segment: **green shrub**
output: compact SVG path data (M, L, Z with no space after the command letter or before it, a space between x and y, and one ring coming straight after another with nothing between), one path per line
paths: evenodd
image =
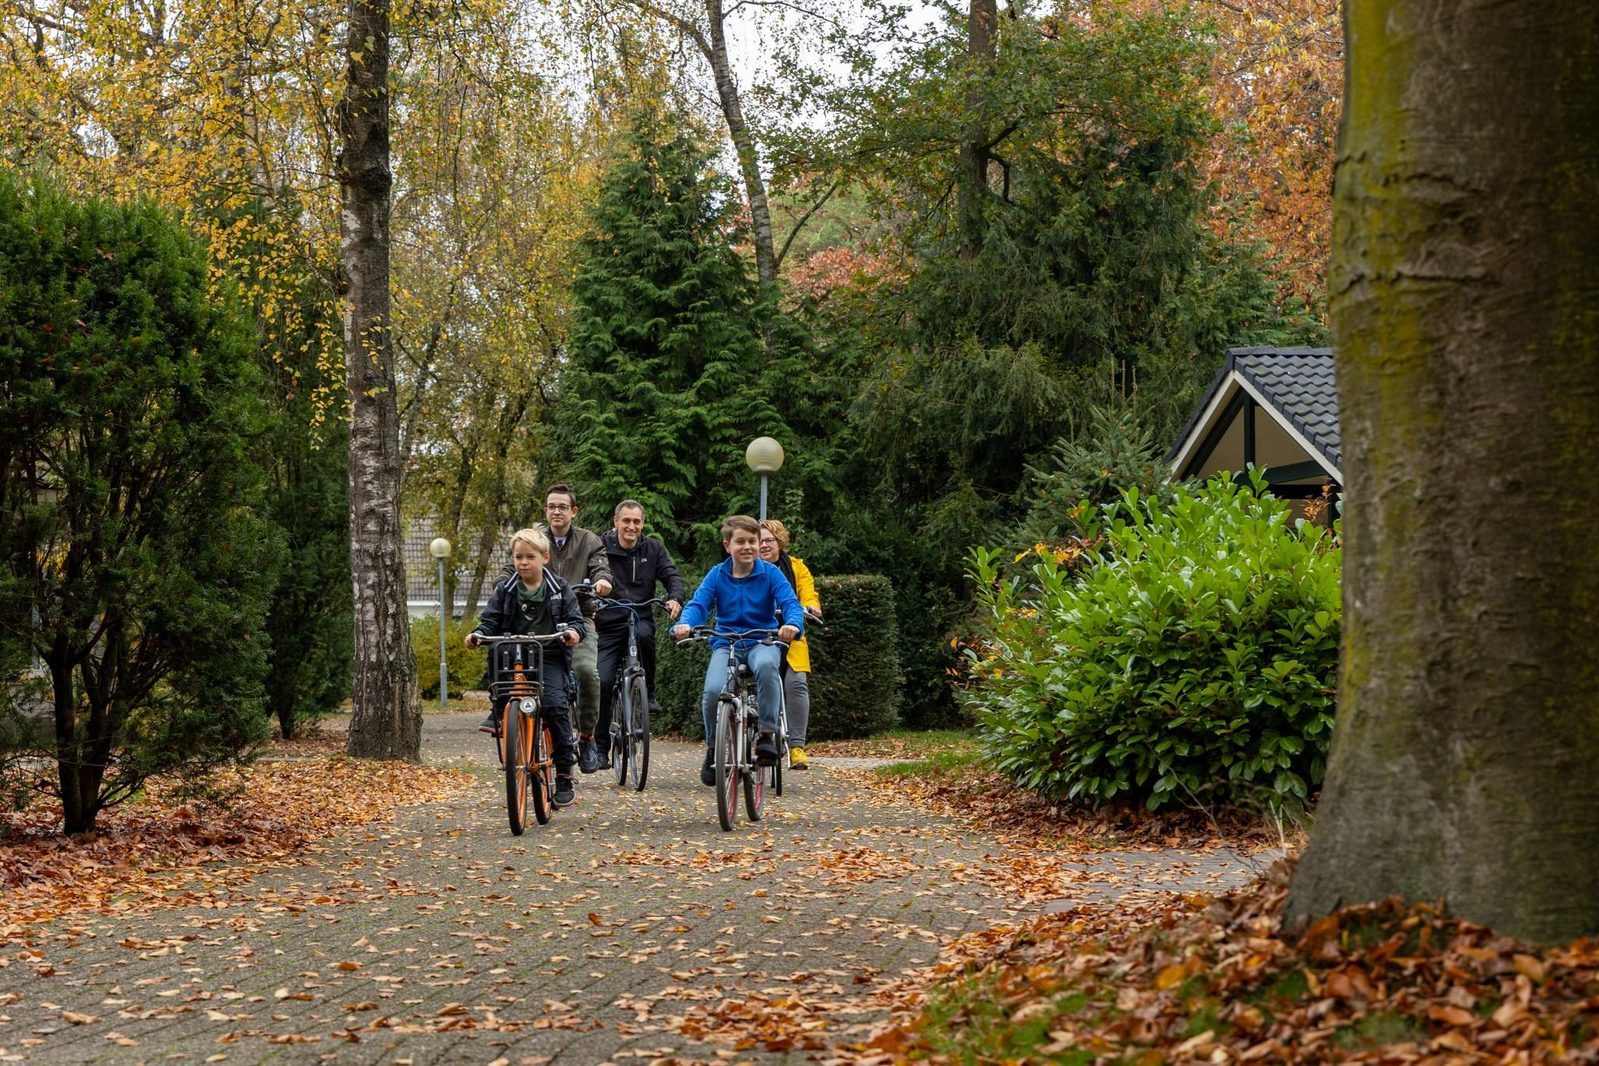
M810 740L862 736L886 730L897 724L901 682L892 586L886 578L875 575L817 577L816 581L825 616L825 627L809 632L813 670L809 678L812 707L809 729ZM656 732L680 732L696 740L704 737L700 702L710 651L702 642L679 648L670 639L668 625L657 625L657 696L663 711L651 725Z
M252 353L252 325L227 285L213 284L205 247L165 212L152 205L69 199L41 178L28 182L0 174L0 451L0 667L10 667L21 647L49 667L53 718L47 750L23 753L53 759L57 771L47 786L60 799L67 833L91 831L101 810L138 794L149 776L170 773L192 784L243 755L267 733L263 694L270 658L265 621L283 554L282 536L266 515L258 444L271 430Z
M1104 547L1078 572L1067 551L1044 551L1021 576L1000 580L1000 554L979 549L971 566L987 631L971 651L971 683L962 696L977 718L989 757L1019 783L1052 799L1098 802L1128 798L1153 809L1199 803L1255 803L1292 808L1302 804L1322 778L1333 719L1340 621L1340 551L1336 538L1309 524L1291 522L1289 505L1266 495L1258 477L1242 487L1221 476L1202 486L1178 486L1170 502L1158 507L1132 490L1107 515Z
M464 691L480 688L487 665L487 650L482 648L472 649L464 646L464 638L477 624L477 618L448 621L446 630L447 636L446 660L451 694L458 697ZM422 697L436 699L439 694L439 620L437 613L411 619L411 641L415 656Z

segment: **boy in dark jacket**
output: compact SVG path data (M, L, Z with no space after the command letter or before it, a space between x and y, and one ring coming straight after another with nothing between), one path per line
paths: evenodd
M566 687L572 646L584 637L583 621L572 588L546 568L550 552L548 539L537 529L521 529L510 538L514 574L497 583L483 611L478 626L464 638L467 647L478 647L480 637L506 635L552 635L561 625L571 626L561 634L562 648L548 648L544 654L542 684L545 714L552 727L556 773L555 803L563 805L572 803L575 797L571 770L578 757ZM494 707L479 729L498 734L500 707Z
M667 549L659 540L643 535L645 513L642 503L629 499L618 504L613 512L613 528L602 535L616 600L635 603L654 598L658 584L665 586L668 600L665 606L671 618L678 617L685 594L684 584ZM598 636L598 672L600 683L600 709L595 735L602 767L608 767L613 687L617 671L626 665L628 610L617 608L599 611L596 616ZM651 717L660 710L655 698L655 654L653 610L637 611L637 638L639 658L645 671Z

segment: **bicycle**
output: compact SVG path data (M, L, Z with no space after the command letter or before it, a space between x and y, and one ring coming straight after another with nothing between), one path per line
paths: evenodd
M664 606L668 598L658 597L635 603L604 597L595 597L599 610L626 609L628 614L627 635L627 654L624 666L616 672L611 696L610 751L616 783L620 788L631 779L633 791L644 791L648 778L650 743L650 723L646 673L639 656L636 629L640 610L653 606Z
M512 835L522 835L527 825L526 816L530 791L534 816L539 825L547 824L557 806L554 801L555 775L553 763L554 740L550 724L543 715L542 689L544 645L560 641L568 626L561 626L551 635L511 635L478 637L480 643L491 646L491 700L500 712L500 728L496 736L496 754L504 771L508 816Z
M737 819L737 793L742 783L746 815L752 823L763 818L768 767L759 765L755 760L751 735L760 729L754 672L735 652L739 642L774 644L786 651L788 644L776 638L778 631L773 629L754 629L742 631L721 631L709 626L695 627L689 640L725 639L730 641L726 681L718 698L713 755L719 823L724 831L732 831ZM778 756L771 770L774 780L780 780L782 759L786 749L786 711L779 702Z

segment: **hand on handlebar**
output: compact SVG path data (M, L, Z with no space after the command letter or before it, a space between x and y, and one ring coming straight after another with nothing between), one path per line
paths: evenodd
M465 646L469 648L475 648L479 646L479 634L474 631L466 634L464 641Z
M574 646L581 640L581 635L577 629L570 627L565 627L559 631L558 635L563 643L569 648Z
M671 632L674 640L680 642L687 640L691 636L692 632L690 627L686 625L679 625L674 627Z
M667 599L665 606L671 618L675 620L679 617L682 609L682 604L678 601L674 599Z
M799 636L799 628L791 625L783 625L778 631L778 639L786 643L791 643Z

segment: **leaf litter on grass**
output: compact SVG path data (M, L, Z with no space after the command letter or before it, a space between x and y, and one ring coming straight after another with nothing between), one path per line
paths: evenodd
M1437 906L1389 902L1340 910L1292 936L1280 927L1291 864L1283 863L1265 880L1215 899L1198 894L1172 898L1164 907L1084 907L970 938L925 975L924 995L909 997L874 1034L853 1046L858 1054L940 1062L1494 1063L1521 1064L1599 1061L1599 946L1589 940L1542 950L1447 915Z

